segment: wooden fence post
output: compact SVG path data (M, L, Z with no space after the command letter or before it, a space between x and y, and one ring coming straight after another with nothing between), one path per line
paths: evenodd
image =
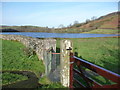
M61 46L60 44L61 48L60 46L61 51L60 54L61 52L60 61L60 67L61 65L60 70L60 80L62 85L66 87L69 87L70 85L70 52L72 52L72 42L69 40L61 40L61 44L60 42Z

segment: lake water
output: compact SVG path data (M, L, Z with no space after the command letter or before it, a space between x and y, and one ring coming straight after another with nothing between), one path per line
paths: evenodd
M96 34L82 33L51 33L37 32L4 32L0 33L0 34L4 34L17 35L21 35L33 37L44 38L83 38L96 37L105 37L116 36L120 36L120 35L116 34Z

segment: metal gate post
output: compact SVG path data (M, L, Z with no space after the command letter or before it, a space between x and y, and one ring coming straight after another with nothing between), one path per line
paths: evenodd
M73 66L74 62L73 53L70 52L70 83L69 88L73 88Z

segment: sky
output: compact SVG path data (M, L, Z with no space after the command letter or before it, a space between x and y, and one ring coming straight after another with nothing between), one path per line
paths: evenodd
M118 3L116 2L2 2L2 25L8 25L12 26L14 25L18 26L25 25L29 25L45 27L47 26L51 28L52 27L57 27L61 24L64 24L62 25L67 26L74 23L74 21L77 21L81 23L81 22L85 22L86 19L90 19L94 16L98 18L101 16L108 14L112 12L114 12L118 11Z

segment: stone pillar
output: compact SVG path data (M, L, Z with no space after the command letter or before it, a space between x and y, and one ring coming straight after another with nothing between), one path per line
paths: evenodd
M69 40L61 40L61 41L60 45L61 43L60 47L61 51L60 62L61 67L59 68L61 69L60 72L60 80L62 85L66 87L69 87L69 83L70 79L69 80L70 76L69 78L70 74L70 56L69 56L71 51L72 52L73 52L72 47L73 49L72 45L73 46L71 41Z

